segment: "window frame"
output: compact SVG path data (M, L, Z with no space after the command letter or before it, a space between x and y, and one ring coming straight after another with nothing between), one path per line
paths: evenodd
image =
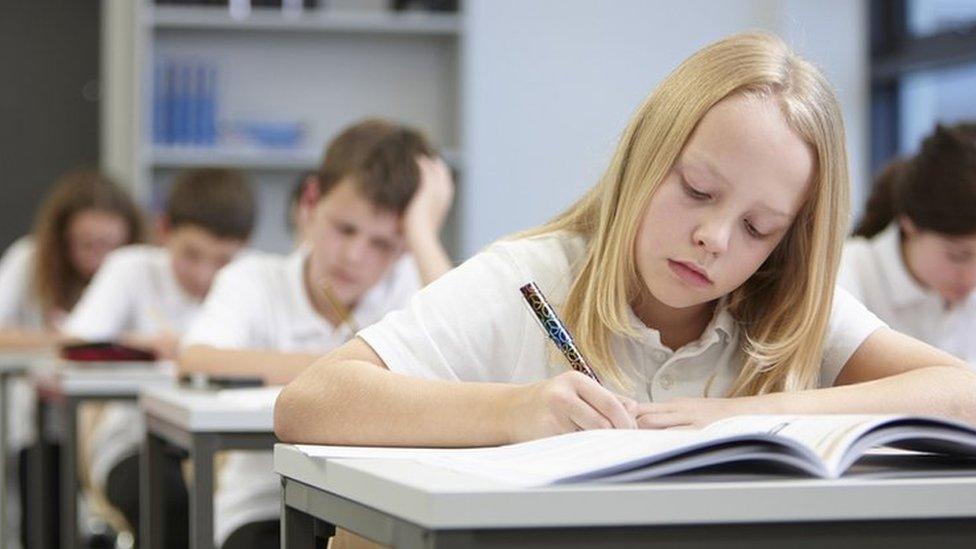
M915 72L956 67L967 64L976 63L976 20L968 26L923 36L911 36L908 27L908 0L870 0L870 39L871 165L872 173L876 173L882 166L899 153L898 146L901 124L899 109L901 78Z

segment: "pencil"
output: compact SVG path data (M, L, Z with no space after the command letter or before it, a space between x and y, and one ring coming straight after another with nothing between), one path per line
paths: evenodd
M331 287L327 282L323 282L320 287L323 295L326 299L330 306L340 318L340 326L344 324L348 325L353 334L358 333L359 329L358 325L353 318L351 313L332 291Z

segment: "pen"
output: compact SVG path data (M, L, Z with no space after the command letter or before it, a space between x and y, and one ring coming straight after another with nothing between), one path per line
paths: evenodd
M519 289L522 295L547 335L562 352L573 369L587 376L600 383L599 379L576 346L570 333L546 299L535 282L530 282Z

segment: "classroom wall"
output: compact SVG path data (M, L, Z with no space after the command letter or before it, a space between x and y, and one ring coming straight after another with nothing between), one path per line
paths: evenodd
M465 88L462 115L466 156L464 188L460 195L461 251L467 257L500 236L537 224L563 210L599 177L629 116L646 93L685 57L703 45L739 30L764 29L779 33L823 68L838 91L847 124L856 197L862 195L867 159L867 8L864 0L844 1L767 0L652 2L644 0L616 0L611 3L594 0L468 0L461 83Z

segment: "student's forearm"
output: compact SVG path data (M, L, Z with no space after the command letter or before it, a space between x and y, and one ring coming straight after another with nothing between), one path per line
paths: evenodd
M476 446L509 443L512 438L509 428L512 420L505 415L520 388L516 385L454 382L420 379L396 374L369 362L327 357L317 362L283 390L277 401L275 411L275 428L277 436L284 441L325 444L429 446Z
M32 330L16 328L5 328L0 330L0 349L7 350L38 350L55 347L67 340L59 333L52 330Z
M408 232L407 239L408 246L417 264L423 284L426 285L435 280L451 269L453 265L437 234L433 230L423 231Z
M768 413L804 414L809 413L901 413L946 416L976 424L976 373L959 367L946 366L921 368L885 378L850 385L792 393L777 393L754 398L762 410Z
M216 377L261 378L266 384L273 385L284 384L290 381L322 355L317 354L280 352L259 350L226 350L204 345L191 345L180 354L179 359L180 373L185 374L199 373Z

